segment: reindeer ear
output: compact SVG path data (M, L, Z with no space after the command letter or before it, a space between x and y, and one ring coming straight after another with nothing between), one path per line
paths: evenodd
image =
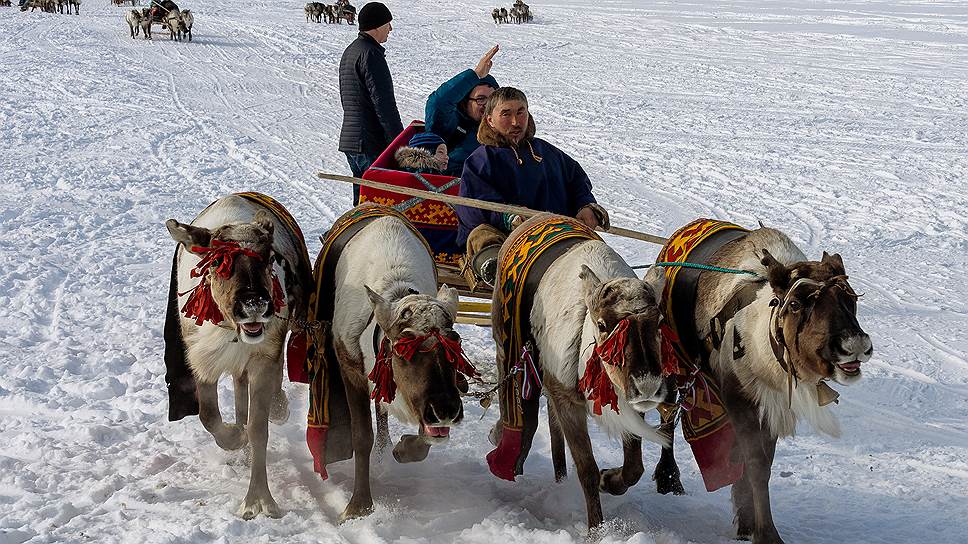
M838 271L842 274L846 273L843 261L841 256L836 253L830 256L825 250L822 257L821 262L828 264L833 267L835 271Z
M177 242L182 244L189 252L193 246L206 247L210 246L212 234L208 229L180 223L174 219L168 219L165 224L172 238Z
M789 270L783 264L776 260L768 250L763 249L761 262L767 269L767 278L774 291L779 294L786 292L789 287Z
M437 300L443 303L445 310L449 313L452 318L457 318L459 298L457 289L452 288L444 284L442 284L436 296Z
M365 290L373 308L374 315L379 326L387 332L392 324L392 310L389 303L380 295L364 285Z
M255 216L254 223L267 232L270 240L272 239L274 231L274 223L266 210L258 210Z
M582 285L582 297L585 302L586 307L590 306L590 300L602 283L598 277L588 266L583 264L579 275Z

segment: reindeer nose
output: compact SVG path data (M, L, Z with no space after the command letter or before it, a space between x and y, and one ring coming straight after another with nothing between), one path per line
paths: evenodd
M439 423L458 423L462 420L463 414L463 406L459 396L443 395L436 395L429 398L424 411L424 421L431 425Z
M266 315L270 307L268 299L254 293L241 296L237 299L235 310L237 315L244 318L257 317Z
M663 389L664 381L660 376L642 375L634 378L634 386L638 395L635 400L662 402L667 394Z
M840 355L851 360L855 360L861 362L866 362L871 358L873 351L872 343L870 337L861 330L847 332L841 336L836 348Z

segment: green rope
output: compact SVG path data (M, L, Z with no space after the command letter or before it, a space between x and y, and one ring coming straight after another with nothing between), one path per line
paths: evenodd
M652 266L667 267L681 267L698 269L707 271L711 271L734 274L747 274L757 276L761 275L753 271L723 268L704 264L685 262L658 262L651 265L641 265L631 267L634 269L648 268Z

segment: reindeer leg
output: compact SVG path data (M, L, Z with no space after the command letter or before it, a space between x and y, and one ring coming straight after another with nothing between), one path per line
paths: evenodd
M243 424L228 425L223 422L218 405L217 383L206 383L198 382L196 388L199 401L199 417L204 427L215 439L218 446L225 450L236 450L247 444L247 437Z
M237 513L246 520L253 519L261 512L275 519L283 514L271 495L267 481L266 464L269 412L274 393L281 387L282 373L282 364L278 361L266 360L258 361L256 365L250 365L251 381L249 405L250 409L250 419L246 428L251 449L251 462L249 487L243 502Z
M734 485L732 492L734 508L737 524L737 539L749 538L752 527L752 540L758 544L782 544L783 542L773 522L769 494L769 482L775 450L776 439L769 430L761 425L756 407L740 393L740 387L737 381L733 378L722 387L725 407L736 432L736 442L733 449L738 448L745 466L743 478Z
M378 452L384 452L390 443L388 419L388 412L381 408L379 400L374 400L374 407L376 415L376 424L377 428L376 439L376 445Z
M364 517L373 512L373 504L370 485L370 456L374 440L368 390L362 357L357 347L355 356L350 354L346 348L337 340L336 349L350 413L355 466L353 495L339 518L341 523L348 519Z
M746 473L731 487L731 496L734 513L734 524L736 527L736 539L741 540L748 541L752 539L755 522L755 515L752 498L752 490L748 479Z
M666 387L667 394L663 404L659 408L661 419L659 431L670 438L669 446L662 448L659 460L655 468L652 478L656 483L657 492L661 494L673 493L675 495L684 495L685 493L680 477L680 472L674 456L674 439L678 409L675 405L677 392L674 381Z
M239 375L233 377L235 406L236 424L241 425L246 425L248 421L249 407L249 381L247 372L244 372Z
M612 495L621 495L638 482L644 472L642 457L641 438L626 434L623 437L623 467L617 468L603 469L600 474L599 489Z
M554 409L554 403L548 402L548 413L552 455L554 469L555 481L560 482L567 477L567 467L565 457L565 445L561 427L557 414Z
M576 466L576 470L585 498L589 530L601 525L603 518L599 493L599 470L592 449L587 426L587 414L584 399L579 396L573 387L570 391L549 375L545 380L544 384L559 421L562 430Z

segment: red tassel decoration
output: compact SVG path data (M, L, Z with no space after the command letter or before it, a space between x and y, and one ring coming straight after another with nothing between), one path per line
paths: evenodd
M680 370L679 360L674 347L674 343L680 342L677 336L667 324L660 327L661 339L661 361L662 373L665 377L683 374Z
M479 374L467 358L462 348L460 340L453 340L441 334L437 331L434 332L440 344L444 348L447 359L455 368L456 371L466 376L475 377L479 377Z
M385 338L376 357L375 366L368 376L368 379L376 385L369 398L391 404L395 396L396 385L393 379L392 357L386 353L388 342Z
M625 361L624 354L628 335L629 319L622 319L604 341L596 346L586 365L585 371L578 385L579 391L586 393L588 400L594 401L594 415L601 415L603 406L610 405L613 411L619 414L618 398L611 381L602 363L606 363L618 367L624 366Z
M224 320L224 318L212 296L211 289L207 278L203 278L201 282L195 287L186 293L192 293L180 311L186 318L195 319L195 324L201 326L206 320L211 322L216 325ZM179 293L182 297L185 293Z
M282 308L286 306L285 298L285 294L281 286L281 284L277 276L273 273L272 278L272 285L273 309L274 313L279 313Z
M595 402L593 408L595 415L602 415L602 407L609 404L616 413L619 413L617 395L600 359L596 350L589 359L584 373L578 384L579 391L587 394L587 399Z
M190 296L181 310L182 314L191 319L195 319L195 324L200 326L206 321L210 321L214 324L220 324L224 319L212 295L207 273L214 267L215 274L223 278L230 278L235 257L240 254L256 258L261 258L258 254L241 246L238 242L228 242L212 239L210 247L193 246L190 251L201 256L201 260L191 271L190 278L203 278L198 285L189 291L178 295L182 296L190 291Z

